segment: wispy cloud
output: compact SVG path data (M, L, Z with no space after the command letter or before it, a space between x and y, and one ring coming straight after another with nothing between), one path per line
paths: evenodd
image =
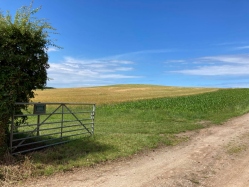
M53 47L49 47L47 51L48 52L54 52L59 51L58 48Z
M243 46L235 47L234 50L240 50L249 49L249 45L247 45Z
M130 72L134 70L133 66L135 63L131 61L119 60L114 59L112 60L98 59L86 60L78 59L71 57L65 57L63 62L59 63L50 63L50 67L48 70L48 76L52 79L51 82L53 84L61 85L61 87L84 86L93 85L97 85L106 84L106 82L110 83L113 81L120 79L127 79L140 78L140 76L131 75Z
M211 56L203 57L196 60L199 60L201 63L206 62L214 62L227 63L244 64L248 64L249 62L249 55L247 54L243 54L245 55L225 55L215 56Z
M229 85L228 87L242 88L249 88L249 82L237 82L239 83L234 83Z
M153 49L149 50L145 50L137 51L127 53L119 54L112 57L118 58L131 57L133 57L137 55L145 55L158 54L169 53L175 51L174 49Z
M132 54L138 54L153 53L166 53L174 51L171 49L153 49L151 50L145 50L133 52L129 53Z
M184 74L191 75L215 76L229 75L236 76L240 76L249 75L249 70L248 72L249 66L249 55L245 54L243 55L230 55L212 56L208 56L195 59L194 59L188 63L191 64L191 67L187 69L183 69L175 71L171 71L171 72Z
M169 60L164 63L186 63L186 60Z
M245 41L230 41L232 42L227 42L212 44L215 46L233 46L240 45L244 45L249 42Z
M245 75L249 75L248 68L249 70L249 65L239 66L225 65L221 65L223 66L205 66L194 69L190 69L184 70L174 71L174 72L186 74L193 75L204 75L209 76L226 75L240 75L238 76Z
M221 47L226 50L229 51L235 51L244 50L248 50L249 48L249 42L247 41L243 41L241 42L232 42L222 43L212 45L215 46Z
M240 44L245 42L224 42L222 43L217 43L212 45L217 46L228 46Z

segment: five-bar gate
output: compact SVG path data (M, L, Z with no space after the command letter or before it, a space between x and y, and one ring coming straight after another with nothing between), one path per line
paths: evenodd
M13 112L12 120L10 128L10 151L12 155L19 154L55 145L67 142L84 136L85 135L94 135L94 129L95 104L77 103L17 103L14 105L24 105L28 106L28 110L23 110L22 113ZM19 119L23 118L28 118L24 124L16 125L15 122Z

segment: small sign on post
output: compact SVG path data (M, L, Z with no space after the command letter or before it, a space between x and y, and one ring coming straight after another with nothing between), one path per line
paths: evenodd
M34 104L34 107L33 114L37 114L38 115L37 120L37 127L36 132L37 130L37 136L41 135L40 134L40 114L46 114L46 104L38 103L39 104Z
M33 114L45 114L46 112L46 104L34 104L34 107Z

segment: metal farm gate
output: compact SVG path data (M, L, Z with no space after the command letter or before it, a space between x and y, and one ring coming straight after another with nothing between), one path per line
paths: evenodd
M16 103L15 105L19 106L24 105L28 106L28 111L25 110L21 113L17 113L14 111L10 128L10 151L12 155L19 154L35 150L63 143L80 138L84 136L84 134L93 135L94 133L94 124L95 108L95 104L75 103ZM25 123L20 125L16 125L15 122L23 117L27 119Z

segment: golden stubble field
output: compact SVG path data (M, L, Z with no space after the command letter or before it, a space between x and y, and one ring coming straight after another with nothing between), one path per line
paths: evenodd
M216 88L197 88L175 87L164 86L146 85L138 85L124 85L102 86L98 87L76 88L63 88L53 89L37 90L35 98L31 101L36 102L78 102L87 103L106 104L122 102L135 100L155 98L164 97L170 97L188 95L196 94L214 91L219 90Z

